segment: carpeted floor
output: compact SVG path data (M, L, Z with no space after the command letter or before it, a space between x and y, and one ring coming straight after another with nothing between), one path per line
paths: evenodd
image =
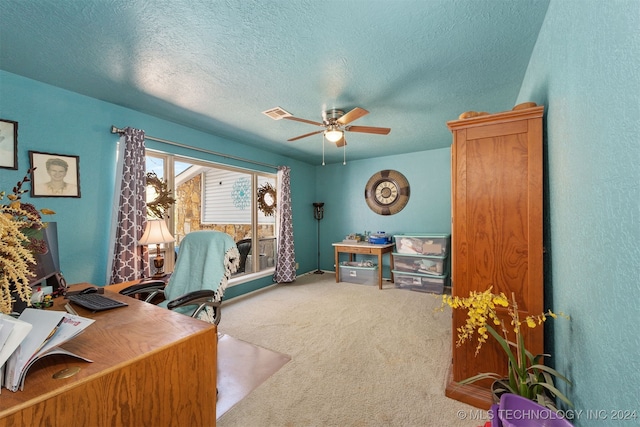
M217 426L430 426L473 427L484 425L487 413L444 396L445 377L451 356L451 311L437 312L441 300L434 295L393 288L393 284L385 283L383 291L374 286L335 282L334 274L315 275L310 274L298 278L294 283L274 286L224 303L219 332L264 348L291 356L291 360L269 377L219 418Z

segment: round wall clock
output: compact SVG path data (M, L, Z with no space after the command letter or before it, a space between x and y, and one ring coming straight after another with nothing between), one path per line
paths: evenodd
M392 215L402 210L408 202L410 195L410 187L408 181L400 172L393 170L383 170L373 175L366 184L365 191L365 199L369 207L378 214L383 215Z

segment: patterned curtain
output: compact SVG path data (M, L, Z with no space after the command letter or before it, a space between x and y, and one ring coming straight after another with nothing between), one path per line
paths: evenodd
M278 247L275 271L273 278L276 283L285 283L292 282L296 279L295 260L295 255L293 233L290 182L290 168L285 166L279 166L277 174L278 186L277 220L278 236Z
M113 255L108 283L119 283L140 278L141 274L149 271L147 247L137 245L138 241L142 236L146 223L146 176L145 171L146 167L145 156L144 131L127 127L124 131L121 138L118 157L118 167L116 175L116 188L120 188L120 192L115 195L117 211L113 213L112 241Z

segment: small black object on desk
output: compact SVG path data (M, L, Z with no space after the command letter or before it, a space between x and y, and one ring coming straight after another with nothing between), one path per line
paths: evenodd
M66 299L70 296L75 295L96 293L99 294L104 294L104 288L102 287L91 286L84 289L76 291L68 291L65 295L65 299Z

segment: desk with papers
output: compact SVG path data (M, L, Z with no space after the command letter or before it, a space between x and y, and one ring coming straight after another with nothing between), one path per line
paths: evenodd
M129 306L95 313L74 306L79 315L95 320L82 333L60 346L64 349L94 361L90 363L70 357L57 355L47 356L33 365L27 374L23 391L12 392L4 388L0 394L0 427L20 425L40 425L61 426L204 425L215 426L217 337L216 326L107 290L105 296L126 302ZM79 368L79 373L67 378L53 379L54 375L66 370L72 371ZM64 310L65 299L57 298L51 310Z

